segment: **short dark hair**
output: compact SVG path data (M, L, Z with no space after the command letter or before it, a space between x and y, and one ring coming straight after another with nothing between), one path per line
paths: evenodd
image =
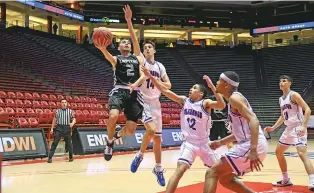
M293 81L292 77L291 77L287 75L281 75L279 78L279 80L284 79L286 79L292 83Z
M207 88L202 84L197 84L199 87L199 91L203 93L203 98L202 96L203 100L207 95Z
M227 76L227 77L235 82L238 82L239 84L240 79L238 74L236 72L232 71L226 71L222 74L226 74L224 75Z
M143 42L143 46L144 48L145 44L149 44L153 46L154 50L156 47L156 46L154 42L150 40L146 40Z

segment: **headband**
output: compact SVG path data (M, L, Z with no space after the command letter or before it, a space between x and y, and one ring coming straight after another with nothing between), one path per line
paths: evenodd
M227 82L229 84L235 87L238 87L239 86L239 82L234 81L229 78L223 73L220 75L220 78Z

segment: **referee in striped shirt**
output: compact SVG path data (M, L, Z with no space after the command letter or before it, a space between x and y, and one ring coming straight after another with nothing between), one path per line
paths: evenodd
M74 113L71 109L67 108L67 102L64 98L61 102L62 108L57 110L54 117L51 128L50 133L53 133L53 129L56 125L54 140L51 146L50 153L49 151L48 163L52 163L52 158L54 154L61 137L63 136L66 144L64 144L68 147L69 153L69 161L72 162L73 160L73 149L71 139L71 128L75 125L76 121Z

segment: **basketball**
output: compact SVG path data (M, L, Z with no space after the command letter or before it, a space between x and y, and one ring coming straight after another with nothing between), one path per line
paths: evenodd
M97 42L98 38L100 41L100 43L102 43L106 41L106 40L110 40L109 41L105 46L106 46L110 45L112 41L113 35L109 29L105 27L98 27L100 28L95 28L94 31L92 38L94 43Z

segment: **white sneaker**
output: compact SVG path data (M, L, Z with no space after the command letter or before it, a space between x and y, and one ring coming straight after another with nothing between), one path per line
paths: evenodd
M292 186L293 185L291 181L290 182L290 178L286 180L281 180L271 184L274 186L281 187Z
M314 192L314 182L310 182L309 186L308 187L310 191Z

